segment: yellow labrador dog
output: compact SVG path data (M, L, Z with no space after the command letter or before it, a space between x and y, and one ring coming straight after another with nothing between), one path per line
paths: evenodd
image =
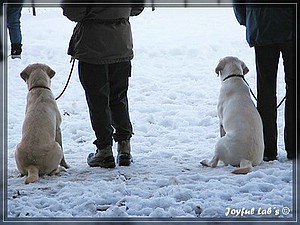
M22 138L16 149L15 156L17 167L22 175L28 175L25 179L25 184L35 182L41 175L54 175L65 169L59 166L67 168L69 167L65 161L62 146L62 138L60 129L61 117L54 97L50 88L51 84L50 79L54 76L55 72L48 65L36 63L28 65L20 74L22 78L27 84L28 88L27 103L25 115L25 118L22 129Z
M205 160L201 162L202 165L212 167L216 167L219 160L223 161L225 165L229 164L235 166L240 166L231 173L240 174L245 174L251 171L253 166L260 164L263 159L264 144L263 137L263 130L261 118L250 96L248 85L244 79L244 75L248 73L249 70L243 61L235 57L228 56L220 60L215 70L216 73L220 76L222 84L220 90L218 104L217 108L220 121L220 131L221 137L215 147L215 154L211 161Z

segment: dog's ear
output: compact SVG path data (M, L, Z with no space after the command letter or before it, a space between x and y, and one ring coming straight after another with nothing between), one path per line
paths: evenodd
M50 79L55 75L55 71L47 65L45 65L46 70L47 74L50 78Z
M243 75L247 74L249 71L249 70L245 63L242 63Z
M219 76L220 71L224 69L224 60L221 59L218 64L216 68L215 69L215 74L216 72Z
M21 78L26 82L28 78L30 73L29 73L28 69L29 71L29 67L26 67L20 74Z

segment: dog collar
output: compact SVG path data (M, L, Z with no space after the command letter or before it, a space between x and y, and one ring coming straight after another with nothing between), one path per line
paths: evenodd
M30 88L29 91L29 92L34 89L39 88L43 88L49 90L50 90L50 88L45 86L34 86Z
M251 93L254 99L257 100L257 99L252 90L250 86L246 80L243 75L237 74L232 74L228 76L223 79L223 81L227 80L229 78L234 77L238 77L242 78L245 83L246 83L249 88L249 90Z
M232 74L228 76L223 79L223 81L224 81L232 77L239 77L243 79L244 81L244 76L240 74Z

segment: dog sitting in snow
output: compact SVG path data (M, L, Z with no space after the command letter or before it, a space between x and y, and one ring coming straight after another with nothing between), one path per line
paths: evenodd
M54 175L65 169L59 166L67 168L69 167L65 161L62 146L62 140L60 128L61 118L58 108L50 87L51 83L50 79L54 76L55 73L48 65L35 63L28 66L20 73L21 77L27 84L28 88L27 103L25 115L25 118L22 129L22 138L16 149L15 156L17 167L22 175L28 175L25 179L25 184L27 184L38 180L39 176L46 175Z
M217 108L220 121L220 131L221 137L215 147L215 154L211 161L207 160L204 160L200 163L205 166L216 167L219 160L223 161L225 165L229 164L235 166L240 166L231 173L240 174L245 174L251 171L253 166L260 164L263 159L264 144L263 137L263 128L260 116L250 96L249 88L244 79L244 75L248 73L249 70L243 61L235 57L228 56L220 60L215 70L216 73L220 76L222 84L220 91L218 104Z

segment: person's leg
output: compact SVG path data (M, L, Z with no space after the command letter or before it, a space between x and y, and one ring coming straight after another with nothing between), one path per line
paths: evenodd
M267 46L263 46L255 47L256 66L257 76L257 108L259 112L262 119L264 136L264 142L265 146L264 155L264 160L267 161L276 159L277 155L277 110L276 105L277 107L276 85L278 65L280 53L276 45L269 45Z
M131 152L130 139L132 136L133 130L129 114L127 93L128 89L128 81L131 74L131 61L125 62L117 63L109 65L110 91L110 106L112 118L112 124L115 129L115 132L113 136L115 141L118 142L118 152L117 161L120 166L129 166L132 160Z
M13 58L15 58L13 56L20 57L22 50L22 37L20 21L22 8L22 4L18 4L20 5L8 5L7 8L7 26L11 43L11 54Z
M112 118L112 124L115 129L115 132L113 136L116 142L130 139L132 135L132 125L130 119L128 105L128 99L127 95L128 87L128 81L131 71L131 62L123 62L109 65L110 92L110 106Z
M287 153L287 157L290 159L294 159L296 156L296 63L296 49L295 44L291 43L287 44L280 44L281 48L283 60L285 75L286 91L285 114L285 128L284 133L285 149Z
M112 154L112 139L113 129L111 125L111 114L109 106L109 96L110 90L108 78L108 69L107 65L99 65L91 64L79 61L79 77L82 85L85 91L87 101L89 109L90 117L93 129L95 133L97 140L93 143L97 146L97 150L95 154L93 153L89 154L87 162L91 166L97 166L109 168L115 167L114 158Z

